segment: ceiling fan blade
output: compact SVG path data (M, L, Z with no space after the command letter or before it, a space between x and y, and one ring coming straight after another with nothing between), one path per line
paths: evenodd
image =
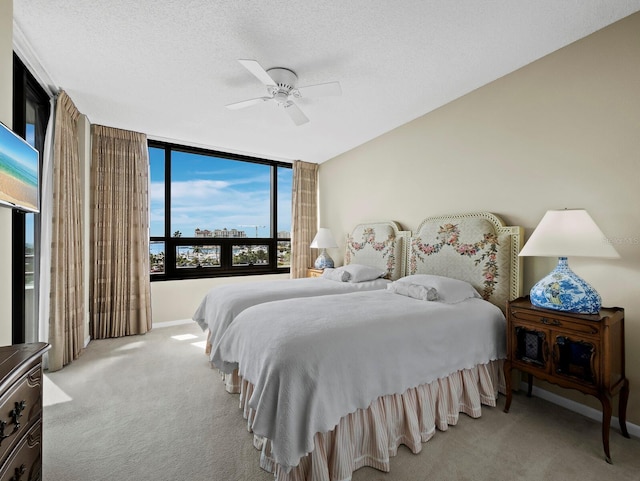
M271 97L260 97L239 102L226 105L226 109L235 110L247 107L258 104L271 99Z
M342 92L339 82L335 81L333 82L325 83L321 84L299 87L297 89L300 97L310 97L333 96L340 96Z
M275 86L276 83L261 65L257 61L245 59L241 59L237 61L239 61L243 66L263 83L267 86Z
M282 104L285 110L296 125L298 126L303 124L309 122L309 120L299 107L292 101L288 101L286 104Z

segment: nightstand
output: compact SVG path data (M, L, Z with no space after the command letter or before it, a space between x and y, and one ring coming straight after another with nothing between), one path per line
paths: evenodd
M307 277L321 277L323 273L324 269L308 268L307 271Z
M619 393L619 424L623 436L629 437L626 426L626 411L629 394L629 383L625 375L624 312L622 308L602 308L598 314L579 314L539 308L532 305L528 296L507 303L507 359L504 365L506 388L505 412L509 411L512 398L511 383L511 370L516 369L528 375L528 396L531 396L532 378L535 377L565 388L571 388L598 398L602 405L602 440L607 462L611 463L609 448L609 430L612 412L611 398Z

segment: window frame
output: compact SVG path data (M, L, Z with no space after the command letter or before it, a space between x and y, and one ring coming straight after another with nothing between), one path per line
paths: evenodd
M241 155L148 139L148 149L154 148L164 150L164 236L149 236L150 243L157 242L164 242L164 273L150 273L151 282L175 280L253 275L284 274L290 272L290 267L278 267L277 263L278 243L284 241L291 243L291 238L278 238L278 214L277 210L278 186L278 168L294 168L291 163ZM171 214L171 172L173 151L220 158L235 161L266 165L270 167L270 237L232 237L234 238L184 236L172 237ZM220 267L177 268L176 263L176 248L180 246L220 246ZM232 249L234 245L267 245L269 250L267 265L234 266Z
M40 240L40 213L27 212L14 208L12 212L12 267L11 271L12 285L12 344L37 341L33 336L37 336L38 328L38 308ZM40 121L36 127L40 136L36 136L36 143L35 147L39 153L39 178L41 182L38 189L42 189L42 176L44 141L50 110L50 97L19 58L14 51L13 56L13 89L12 94L13 110L12 123L14 132L26 140L27 105L30 101L37 108L37 116ZM26 283L26 216L33 216L34 232L33 273L33 301L31 305L33 309L32 318L29 318L25 287ZM38 198L42 202L41 191Z

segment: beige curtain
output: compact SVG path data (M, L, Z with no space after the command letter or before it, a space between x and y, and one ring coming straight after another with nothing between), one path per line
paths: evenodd
M314 258L309 246L315 235L318 227L317 212L317 194L318 164L307 163L300 161L294 161L293 166L292 207L292 243L291 278L305 277L307 268L313 265Z
M149 164L146 135L97 125L92 125L91 208L91 263L92 267L91 306L92 338L98 339L145 333L151 329L148 211Z
M48 354L48 367L50 371L58 370L78 357L83 346L84 336L84 327L83 264L84 260L83 245L82 187L79 154L78 125L79 113L72 101L63 90L58 97L55 109L53 157L52 204L50 290L49 305L49 341L51 348Z

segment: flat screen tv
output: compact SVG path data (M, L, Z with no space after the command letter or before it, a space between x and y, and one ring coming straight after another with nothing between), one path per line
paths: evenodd
M30 212L39 212L39 152L0 122L0 204Z

